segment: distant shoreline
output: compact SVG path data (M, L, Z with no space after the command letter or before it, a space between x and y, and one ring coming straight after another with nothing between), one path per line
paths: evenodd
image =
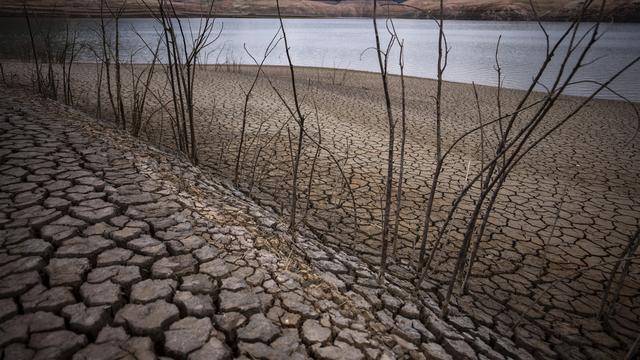
M505 13L497 14L490 12L467 12L453 15L445 15L444 20L496 21L521 22L528 22L537 21L536 17L528 16L517 13ZM92 11L81 13L70 11L60 11L36 10L30 9L30 15L37 17L64 18L101 18L100 13ZM323 14L319 15L297 14L285 14L282 18L303 19L331 19L360 18L371 19L370 15ZM611 16L606 16L601 20L605 23L640 23L640 6L638 11L632 11L627 14ZM278 18L277 14L266 13L260 14L217 13L214 17L219 18L243 18L247 19ZM0 5L0 17L15 18L24 17L24 10L8 10ZM540 16L540 21L549 22L565 22L574 20L574 17L547 15ZM154 18L148 11L142 12L131 11L121 14L120 18ZM409 16L405 14L392 14L390 18L399 19L433 19L428 16ZM202 18L205 14L198 12L185 12L178 15L185 18ZM583 18L582 22L594 22L599 20L597 16L588 15Z
M570 21L576 18L584 4L583 0L552 1L548 0L533 0L533 6L526 0L457 0L445 2L443 12L445 20L531 21ZM100 17L102 12L106 16L116 12L122 17L132 17L145 18L152 17L157 10L158 4L156 0L143 2L137 1L124 3L120 0L68 0L61 2L54 0L24 0L18 1L0 0L0 16L23 16L25 7L34 16L82 18ZM217 17L240 18L277 18L278 12L275 0L218 0L214 2L201 0L173 0L171 13L175 12L179 17L201 17L212 12ZM371 18L373 11L373 0L280 0L280 8L284 18ZM383 17L414 19L427 19L438 17L441 12L438 0L379 0L378 16ZM635 0L608 1L601 9L600 3L594 4L584 11L581 19L586 22L601 20L605 22L640 22L640 2Z
M357 75L366 77L375 76L379 76L378 72L373 71L350 69L325 67L311 66L295 66L297 71L301 71L307 74L314 73L331 73L340 73L352 76ZM471 89L473 85L470 83L452 80L443 80L443 83L464 88ZM435 78L405 75L405 79L421 82L430 82L434 83L437 81ZM13 66L25 66L29 64L21 59L8 59L1 59L5 64L9 64ZM285 65L263 65L264 70L269 69L271 71L284 71L290 68ZM616 104L624 104L623 100L595 97L591 102L610 102ZM207 71L213 71L217 67L224 67L224 64L199 64L198 66ZM574 101L586 98L588 96L580 95L563 94L561 98ZM523 93L527 90L511 87L501 87L503 92ZM485 84L476 84L477 88L481 88L493 91L497 90L497 86ZM237 67L241 69L255 70L258 66L247 64L238 64ZM86 66L94 66L95 64L90 62L78 61L75 65ZM543 96L544 92L538 89L533 91L534 96ZM401 75L389 73L389 78L399 79ZM137 63L133 66L145 66L150 65L145 63ZM632 100L631 102L635 104L640 104L640 101Z
M531 22L538 21L534 18L523 17L505 18L494 18L467 16L449 17L445 16L443 20L492 21L519 22ZM31 13L30 15L38 17L58 18L89 19L97 19L101 16L91 14L85 15L71 14L49 13ZM372 17L364 16L324 16L302 15L295 15L293 16L282 16L286 19L361 19L369 19ZM245 15L219 14L212 17L219 18L258 19L274 19L278 16L264 15ZM606 19L601 22L608 23L640 23L640 16L635 16L631 18ZM568 22L574 20L573 18L551 17L543 17L539 21L548 22ZM125 14L119 18L154 18L147 14ZM24 17L24 14L0 12L0 17L11 18L17 18ZM397 19L428 20L432 18L426 17L392 16L392 18ZM203 16L199 14L182 14L180 18L202 18ZM597 22L598 18L592 18L586 17L582 22Z
M492 18L476 16L463 16L449 17L445 16L444 20L450 21L454 20L467 21L494 21L517 22L533 22L538 21L534 18L524 17L502 18ZM97 14L88 14L84 15L74 14L46 13L35 12L30 14L31 16L52 18L91 19L97 19L101 16ZM304 15L296 15L292 16L284 16L285 19L371 19L371 17L365 16L326 16ZM258 19L274 19L278 16L268 15L245 15L223 14L218 14L212 17L219 18ZM602 23L640 23L640 15L628 18L604 19ZM548 22L566 22L573 21L573 18L561 17L543 17L539 21ZM126 14L119 17L125 19L145 19L154 17L147 14ZM16 13L0 12L0 17L9 18L20 18L25 16L21 13ZM392 16L393 19L427 20L432 18L426 17ZM180 18L202 18L202 14L181 14ZM581 22L597 22L598 18L587 17Z

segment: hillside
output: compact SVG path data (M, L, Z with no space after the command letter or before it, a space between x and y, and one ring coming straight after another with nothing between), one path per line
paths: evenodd
M528 0L447 0L445 6L446 18L455 19L518 20L531 20L533 17ZM372 0L281 0L281 6L284 16L307 17L362 17L371 15ZM25 0L32 13L61 16L98 16L100 12L100 0L73 0L61 2L54 0ZM275 0L220 0L215 2L214 10L219 16L240 17L253 17L276 16ZM387 8L391 15L397 17L416 18L425 17L438 12L438 0L395 0L379 2L383 5L388 4ZM554 1L550 0L535 0L539 14L546 20L563 20L571 16L582 2L577 0ZM640 0L609 0L605 11L606 19L617 21L640 21ZM206 12L208 8L208 0L174 0L177 11L184 15L195 16ZM11 16L21 15L23 11L23 0L0 0L0 15ZM123 12L125 16L148 16L149 12L142 0L129 0ZM116 0L107 0L113 9L118 8L123 2ZM147 4L156 4L156 0L147 0ZM590 14L589 18L594 19L595 14Z

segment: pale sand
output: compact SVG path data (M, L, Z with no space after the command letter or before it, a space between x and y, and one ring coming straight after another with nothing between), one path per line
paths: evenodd
M553 281L575 275L576 270L620 257L630 236L640 224L640 150L638 139L630 142L638 125L634 112L628 104L615 101L595 100L570 122L528 155L510 176L500 195L482 244L470 286L471 295L458 297L458 302L508 332L508 328L523 308L552 282L557 287L543 296L531 315L546 335L569 331L557 323L578 329L601 326L592 318L599 305L605 266L588 271L567 284ZM316 107L323 145L331 150L348 176L358 204L358 230L354 233L351 202L336 165L324 151L319 155L310 198L312 203L306 223L323 235L328 244L350 249L367 261L376 263L380 250L381 198L386 162L387 123L379 75L352 71L297 68L298 82L310 133L317 138ZM210 66L198 73L196 103L202 118L197 124L202 167L231 179L238 144L244 97L242 90L248 88L255 72L255 67L228 68ZM252 195L279 211L286 208L290 181L290 158L286 122L288 113L267 82L262 79L250 101L246 145L242 170L243 188L248 189L255 156L259 152ZM399 252L403 265L407 263L423 217L423 207L434 165L434 107L435 81L407 78L407 153ZM442 178L434 218L444 219L455 194L478 171L480 164L479 133L460 144L449 158ZM479 124L472 86L447 82L444 86L443 129L446 147L464 131ZM622 293L621 306L612 325L624 342L628 342L640 328L640 267L633 266ZM431 274L434 283L446 280L456 255L464 221L473 203L467 200L456 214L456 221L442 252L436 257L439 271ZM89 112L95 112L96 65L77 65L76 81L81 107ZM308 177L316 147L307 140L302 166L300 207L305 208ZM495 88L478 86L484 122L496 116ZM564 97L548 116L542 128L547 128L580 103L582 98ZM143 137L170 147L173 142L166 122L161 129L157 116ZM288 68L266 68L267 73L290 101ZM524 92L504 89L502 93L503 112L507 113L514 108ZM399 116L399 78L392 77L393 106ZM4 71L24 73L20 65L7 63ZM484 132L493 149L496 143L494 129ZM554 232L550 235L558 205L562 208ZM291 120L288 127L295 139L297 125Z

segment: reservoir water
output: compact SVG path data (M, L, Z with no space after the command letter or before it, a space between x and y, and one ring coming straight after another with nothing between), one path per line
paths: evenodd
M545 57L545 36L535 22L457 21L445 21L445 31L450 51L444 78L451 81L497 86L495 54L498 39L501 35L498 57L502 70L504 88L526 89ZM339 18L335 19L284 19L294 65L373 71L379 71L376 56L372 48L375 44L372 20L361 18ZM260 57L279 27L278 19L250 19L222 18L216 20L216 31L221 31L219 39L206 49L202 61L208 63L222 63L253 64L251 57L245 52L245 46L255 57ZM600 29L603 35L585 60L589 65L579 70L575 79L605 81L618 70L640 55L640 24L603 24ZM411 76L434 78L436 74L438 33L436 24L429 20L394 19L394 23L399 37L405 43L405 73ZM151 45L157 38L160 27L154 19L127 18L119 20L122 45L121 57L124 62L132 59L137 63L149 62L150 55L141 38ZM64 35L67 23L72 31L77 31L79 41L85 45L83 53L78 58L82 61L94 61L95 55L90 49L99 47L97 19L41 19L34 19L40 29L51 29L55 40ZM21 18L0 18L0 58L24 57L29 49L28 34L25 20ZM640 102L640 64L636 64L612 84L612 89L633 101ZM558 49L558 59L551 64L537 89L542 90L554 80L561 62L560 58L567 50L566 46ZM570 24L560 22L544 23L552 42L562 34ZM567 88L566 95L588 96L596 85L589 83L583 83ZM281 43L265 63L271 65L285 65L287 60ZM398 74L397 46L389 59L389 72ZM184 28L196 31L201 19L190 19ZM383 20L379 19L385 45L388 38ZM612 93L603 92L599 98L616 98ZM584 33L593 23L583 23L580 33ZM113 36L113 24L109 24L109 30Z

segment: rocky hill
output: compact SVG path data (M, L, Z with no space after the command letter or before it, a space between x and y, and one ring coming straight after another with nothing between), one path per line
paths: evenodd
M446 18L455 19L518 20L532 20L533 16L528 0L449 0L445 2ZM371 15L372 0L280 0L284 16L309 17L362 17ZM26 0L26 3L33 13L61 16L98 16L100 12L100 0L73 0L61 2L53 0ZM215 2L214 9L219 16L240 17L267 17L276 15L275 0L220 0ZM389 0L380 2L393 17L422 18L438 12L439 4L437 0ZM548 0L534 0L540 16L547 20L563 20L569 18L583 1L576 0L558 1ZM640 21L640 0L609 0L605 11L606 19L617 21ZM175 0L174 4L179 13L194 16L207 12L209 0ZM125 16L149 16L149 11L143 0L127 0L123 12ZM13 0L1 0L0 5L0 15L21 15L23 11L23 1ZM123 0L107 0L111 8L115 9L122 6ZM147 5L157 5L156 0L146 0ZM588 16L592 19L597 15L593 13Z

